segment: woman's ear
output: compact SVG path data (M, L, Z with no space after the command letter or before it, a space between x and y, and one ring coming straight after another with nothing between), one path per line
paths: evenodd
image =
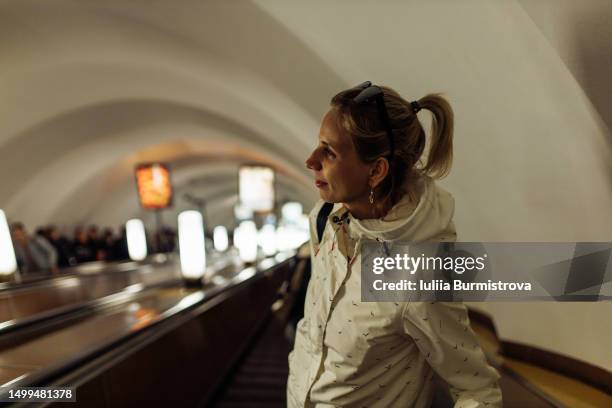
M381 183L389 172L389 164L387 158L379 157L372 165L370 169L370 175L369 179L370 185L373 188L377 187L377 185Z

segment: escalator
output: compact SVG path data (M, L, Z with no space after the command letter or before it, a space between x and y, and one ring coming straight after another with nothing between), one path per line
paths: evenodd
M216 395L210 406L216 408L281 408L286 406L286 387L289 369L287 358L292 346L285 337L281 323L275 319L270 319L258 336L249 352L240 362L237 369L233 371L224 385Z
M51 299L60 297L52 288L60 292L66 287L79 288L63 298L65 302L48 302L55 306L47 309L39 305L5 322L0 331L0 383L14 387L37 386L70 386L76 389L77 401L69 406L104 407L131 406L143 404L152 405L192 406L205 405L235 362L249 346L252 338L266 320L279 287L294 267L295 259L291 254L280 254L249 267L231 261L220 266L209 283L202 288L184 287L177 274L178 267L175 261L126 270L102 273L92 276L75 276L56 278L17 288L7 288L0 294L10 304L18 304L17 298L29 291L31 299L55 292ZM63 403L37 403L41 406L59 406ZM65 279L73 279L68 286Z

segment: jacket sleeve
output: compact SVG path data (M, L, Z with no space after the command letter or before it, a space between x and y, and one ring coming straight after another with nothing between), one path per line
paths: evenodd
M434 371L448 383L452 397L455 402L455 407L467 408L494 407L502 407L502 399L501 390L498 384L499 372L489 365L470 324L466 306L459 302L414 302L405 304L402 316L403 331L412 337L420 351Z

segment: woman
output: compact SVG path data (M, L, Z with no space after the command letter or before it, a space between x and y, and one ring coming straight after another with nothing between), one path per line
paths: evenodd
M470 326L465 306L461 303L421 302L361 302L361 273L360 244L365 239L384 241L454 241L456 237L453 221L454 203L452 196L434 184L433 180L449 173L452 156L453 113L447 101L439 95L429 95L410 104L391 88L374 86L367 82L336 95L331 102L331 108L322 121L318 145L306 161L306 166L313 171L321 199L311 213L311 256L313 268L305 303L305 315L298 325L294 348L289 357L290 371L287 396L289 407L317 406L393 407L398 406L429 407L433 396L433 377L434 371L448 383L457 407L501 407L501 393L497 383L500 374L489 366ZM432 135L428 142L416 114L423 108L432 112ZM420 160L428 144L427 159Z

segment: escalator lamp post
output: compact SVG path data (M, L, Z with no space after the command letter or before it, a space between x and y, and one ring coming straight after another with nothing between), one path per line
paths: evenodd
M0 275L9 275L15 272L17 268L17 266L14 249L6 217L4 212L0 209Z
M131 259L135 261L141 261L145 259L147 255L147 245L144 225L141 219L131 219L126 222L126 232L128 248L128 252Z
M258 244L258 236L256 225L253 221L244 221L239 224L234 234L235 238L234 246L235 245L239 252L239 256L244 263L253 263L257 260Z
M214 246L216 251L222 252L227 250L229 245L228 232L226 226L219 225L214 228L213 232L213 236Z
M180 213L178 217L178 226L180 257L181 269L184 279L189 283L201 282L203 276L206 268L206 262L205 243L203 219L201 213L193 210L189 210Z
M270 256L276 254L277 250L276 231L276 227L272 224L264 224L258 233L258 239L259 245L262 249L264 256Z

